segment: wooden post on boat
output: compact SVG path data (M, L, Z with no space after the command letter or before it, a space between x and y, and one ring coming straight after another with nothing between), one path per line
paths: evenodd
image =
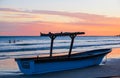
M68 56L69 58L71 56L72 48L73 48L74 38L75 38L77 34L72 34L71 36L70 34L71 42L71 43Z
M51 42L50 51L50 57L52 57L53 48L53 44L54 40L56 37L56 36L50 33L48 34L50 34L49 37L51 38Z

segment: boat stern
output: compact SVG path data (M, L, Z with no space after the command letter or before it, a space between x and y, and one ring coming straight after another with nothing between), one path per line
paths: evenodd
M30 75L28 74L33 74L34 72L34 61L32 60L25 60L16 58L15 60L17 63L20 70L21 71L24 73Z

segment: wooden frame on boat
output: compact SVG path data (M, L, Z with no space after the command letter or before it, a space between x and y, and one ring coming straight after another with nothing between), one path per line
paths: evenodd
M50 57L52 57L53 45L54 39L58 36L69 36L71 39L71 43L68 56L69 58L71 55L72 49L74 41L74 38L78 35L85 34L85 32L71 32L73 33L68 32L62 33L64 32L58 33L54 33L48 32L50 33L46 34L41 33L41 36L49 36L51 38L51 42L50 53Z

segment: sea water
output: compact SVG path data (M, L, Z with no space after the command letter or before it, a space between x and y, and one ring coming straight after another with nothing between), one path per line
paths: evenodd
M0 39L0 59L11 58L22 57L33 56L45 54L49 54L50 50L50 45L51 39L49 37L33 36L1 36ZM73 50L71 51L76 52L82 52L92 50L98 49L113 48L119 48L120 46L120 37L106 36L77 36L74 41ZM53 54L56 53L62 53L69 52L70 45L71 39L70 37L57 37L54 41L53 50Z
M49 37L31 36L0 36L0 78L4 77L5 78L8 76L12 78L37 78L42 77L41 75L36 77L28 76L20 75L22 74L18 68L16 62L15 64L14 58L28 57L35 56L41 56L45 54L49 54L50 50L50 46L51 40ZM77 36L75 39L73 46L73 48L72 52L83 52L91 50L101 49L112 48L120 48L120 37L106 36ZM71 38L66 36L67 37L58 37L54 40L53 53L53 54L64 53L68 53L69 51L70 46ZM118 66L111 63L110 64L110 65L108 63L108 68L106 64L106 68L99 68L101 67L95 68L98 70L107 71L107 72L112 69L109 68L112 68L116 67L116 71L115 69L113 75L120 74L118 73L119 69ZM47 78L51 76L51 78L56 78L58 74L60 76L66 78L67 75L63 73L56 73L57 75L43 75L43 78ZM92 69L92 68L85 71L86 70L78 70L78 72L77 72L73 70L75 72L68 72L68 76L69 75L71 75L69 73L88 73L89 71L90 70L94 70L94 68ZM96 71L92 74L96 75L94 73L98 71ZM78 78L81 76L79 75L78 75ZM101 72L101 74L105 74L103 73ZM82 74L85 76L86 76L87 75ZM75 75L71 76L72 77L71 78L74 76ZM117 64L119 64L118 61ZM109 66L111 65L111 67ZM83 77L85 78L87 77Z
M33 56L45 54L49 54L50 50L50 41L51 41L49 37L32 36L1 36L0 39L0 59L9 58L13 58L25 56ZM90 50L100 49L111 48L116 48L120 47L120 37L102 36L80 36L76 37L74 42L73 49L72 51L77 52L82 52ZM67 52L69 51L71 39L68 37L58 37L54 40L53 53L58 53Z

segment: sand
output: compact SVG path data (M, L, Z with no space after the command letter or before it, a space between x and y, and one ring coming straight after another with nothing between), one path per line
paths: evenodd
M20 72L18 68L16 63L15 63L14 59L10 59L0 60L0 78L9 78L7 77L12 78L94 78L99 77L114 76L119 76L119 77L113 77L116 78L120 78L120 54L120 50L118 47L117 49L113 49L113 51L109 54L107 56L107 60L106 64L101 64L103 65L89 67L80 69L76 69L72 70L62 71L49 73L37 75L25 75Z

